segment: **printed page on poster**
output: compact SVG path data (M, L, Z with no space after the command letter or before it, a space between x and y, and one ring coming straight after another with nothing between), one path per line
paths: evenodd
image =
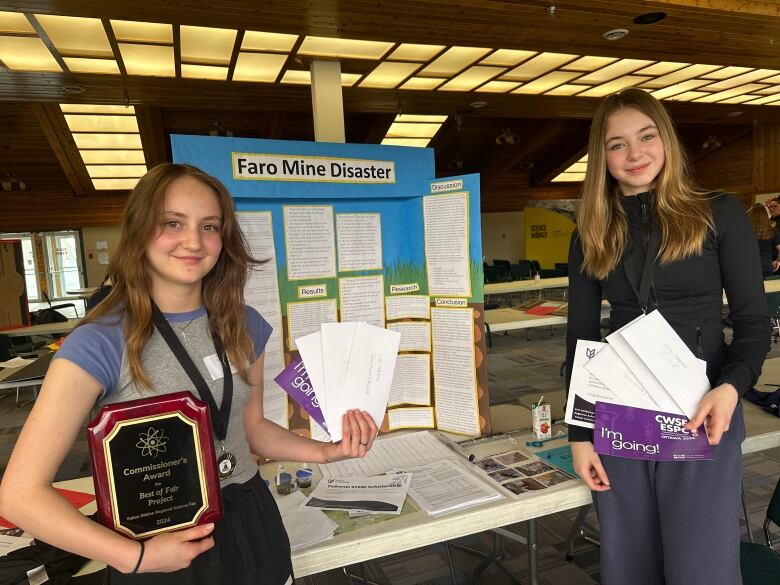
M257 310L260 314L272 327L272 332L264 351L264 370L263 399L264 417L285 428L289 428L287 395L273 380L284 369L284 358L282 332L282 319L275 248L273 236L272 212L267 211L237 213L237 219L249 246L251 255L256 259L267 261L251 270L244 291L245 303Z
M431 328L429 322L397 322L386 325L388 329L401 333L401 343L399 351L418 351L431 352Z
M306 335L319 331L322 324L329 323L334 323L338 322L337 311L337 303L335 299L328 299L320 301L290 302L287 306L287 313L289 333L288 338L290 349L296 350L295 340Z
M383 269L382 256L382 244L381 215L377 213L336 213L336 228L339 272L375 270Z
M431 308L433 339L433 362L436 420L439 429L463 435L476 436L480 434L475 357L474 352L474 322L472 309L448 309Z
M429 294L451 296L471 296L469 236L469 216L468 193L462 192L443 195L431 195L423 198L426 264L428 273Z
M426 295L398 295L386 297L386 314L387 320L392 320L409 318L416 319L430 319L430 297Z
M397 430L407 428L434 428L434 412L432 407L410 407L408 408L397 408L388 410L388 417L389 431Z
M384 316L384 279L382 275L366 276L339 278L339 291L342 322L366 322L377 327L384 327L385 323Z
M402 354L397 357L393 379L389 397L389 406L396 406L401 404L422 405L431 405L430 354Z
M286 251L287 280L300 280L336 277L336 255L333 210L333 206L290 206L283 207Z

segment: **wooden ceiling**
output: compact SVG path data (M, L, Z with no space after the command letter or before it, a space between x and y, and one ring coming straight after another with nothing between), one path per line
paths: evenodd
M152 3L139 0L108 2L101 0L16 0L0 10L42 15L49 14L147 22L234 29L388 42L484 47L780 70L780 1L776 0L546 1L439 0L266 2L228 0ZM27 184L27 193L0 193L6 212L0 220L1 230L28 229L41 225L40 210L55 205L62 218L46 220L53 225L94 225L112 220L121 204L123 192L93 192L73 154L75 147L66 135L52 103L133 104L136 108L148 163L167 159L168 133L231 133L236 136L313 140L310 87L279 84L136 76L11 71L0 64L0 176L10 172ZM582 154L597 98L345 87L343 92L347 141L379 143L396 114L446 114L450 117L433 140L438 175L482 172L483 211L520 209L527 198L576 196L576 185L551 184L551 179ZM716 185L750 189L755 126L780 124L780 106L668 102L696 166L711 174ZM666 19L651 25L634 25L635 16L656 11L666 12ZM342 71L365 73L372 67L359 60L342 60ZM630 33L618 42L605 41L603 32L625 27ZM716 152L737 149L745 151L716 165ZM495 139L505 131L518 138L514 144L498 145ZM308 59L290 57L287 66L305 68ZM65 195L81 201L57 207ZM82 94L67 93L74 86L84 89ZM713 136L712 145L701 148Z

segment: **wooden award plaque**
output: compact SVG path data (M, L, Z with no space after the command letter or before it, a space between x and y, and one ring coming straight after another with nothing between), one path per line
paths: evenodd
M178 530L201 524L220 521L223 512L208 405L187 392L178 392L104 406L88 427L88 439L99 518L102 524L130 538L144 539L163 532Z

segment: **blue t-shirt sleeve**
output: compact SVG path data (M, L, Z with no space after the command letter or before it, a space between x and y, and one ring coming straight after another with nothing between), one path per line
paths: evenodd
M249 306L245 306L245 310L249 334L254 344L255 356L255 361L262 354L273 330L272 326L261 316L257 310Z
M115 389L118 383L120 373L123 350L123 334L121 322L114 323L90 323L78 327L66 337L61 347L55 354L54 359L66 359L76 364L98 381L102 388L101 398Z

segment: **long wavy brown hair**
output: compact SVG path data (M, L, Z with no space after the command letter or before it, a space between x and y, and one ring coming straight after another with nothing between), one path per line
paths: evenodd
M616 180L607 172L605 139L608 117L624 108L634 108L651 118L657 127L664 148L665 162L655 182L654 217L660 227L662 238L658 259L663 264L701 253L703 245L709 229L714 229L712 214L704 192L696 186L691 176L685 152L676 133L671 118L661 103L644 90L628 89L604 99L595 112L590 131L586 176L582 187L581 202L577 216L577 226L584 254L583 271L594 278L605 278L615 268L623 254L627 240L627 219L619 200L620 192Z
M149 244L158 235L167 189L176 179L186 176L196 179L212 189L218 200L222 211L221 229L222 249L216 264L202 280L202 299L209 316L209 326L213 334L218 335L223 344L230 362L238 368L244 381L248 381L248 368L254 358L253 346L245 321L243 290L251 267L266 261L254 259L237 221L231 196L223 184L217 179L190 165L165 163L153 168L142 177L132 191L126 204L121 221L121 234L116 253L109 263L107 274L114 286L108 296L91 311L82 324L121 314L124 320L125 349L132 379L146 388L152 388L141 363L141 354L153 331L151 285L151 274L146 252Z
M757 203L751 206L748 211L748 215L758 240L766 240L772 237L773 230L766 207L763 204Z

